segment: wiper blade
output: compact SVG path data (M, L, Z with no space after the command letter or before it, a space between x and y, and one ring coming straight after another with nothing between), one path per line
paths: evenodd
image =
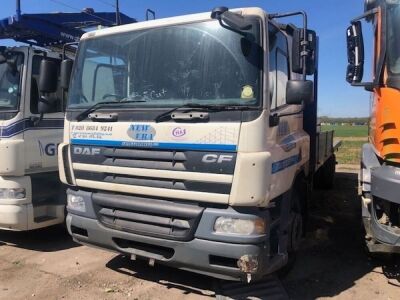
M76 119L78 122L83 120L91 113L102 107L106 107L111 106L109 107L118 106L122 106L128 103L147 102L143 100L130 100L128 101L117 102L115 101L107 101L99 102L88 108L79 114L78 115L76 118Z
M176 107L159 115L155 118L155 122L160 122L165 120L171 118L171 114L178 110L188 108L187 112L193 109L200 110L204 110L210 112L216 111L233 110L247 110L255 108L250 106L246 106L218 105L208 105L192 103L190 104L191 103Z

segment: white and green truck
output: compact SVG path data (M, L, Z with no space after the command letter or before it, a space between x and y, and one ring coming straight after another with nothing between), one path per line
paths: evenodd
M312 189L314 174L318 173L318 184L328 186L332 184L335 162L332 132L317 133L317 38L315 32L307 29L306 13L270 14L259 8L228 9L221 7L205 13L149 21L86 33L81 39L70 82L63 143L59 145L59 168L61 181L68 185L67 227L74 240L80 243L108 249L136 258L148 259L150 264L161 263L223 279L238 280L257 279L284 266L298 246L304 231L304 222L307 212L307 196ZM304 26L300 28L275 21L292 15L303 15ZM61 78L69 78L70 73L64 72Z

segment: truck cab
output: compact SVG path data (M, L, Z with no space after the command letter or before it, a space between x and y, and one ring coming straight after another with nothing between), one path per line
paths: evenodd
M213 12L155 20L85 34L81 39L70 85L63 140L59 147L59 167L61 181L68 185L67 227L75 241L120 252L132 257L148 259L151 264L160 263L224 279L248 281L279 269L287 263L289 255L297 248L303 232L303 222L306 211L307 193L313 174L326 158L316 159L316 88L306 76L316 74L316 35L310 30L276 22L281 15L270 15L259 8L245 8L230 11L226 8L217 8Z
M362 218L365 230L365 239L368 250L373 253L400 253L400 201L398 196L400 189L400 129L400 45L399 41L400 15L400 1L378 0L366 0L364 14L354 19L346 30L348 50L348 57L347 80L351 85L364 88L371 93L371 111L368 143L363 145L361 158L360 183ZM372 40L369 44L373 44L372 71L372 80L368 82L363 81L364 69L364 41L362 20L367 21L372 28Z
M63 188L57 177L57 146L62 141L63 118L63 109L61 99L61 88L47 95L60 101L54 101L55 105L52 112L45 115L41 118L38 112L38 105L41 95L39 91L39 81L40 67L42 59L51 60L59 66L62 57L57 53L43 51L27 46L6 48L0 47L0 152L2 156L0 163L0 228L14 230L29 230L64 222L64 208L66 200L63 196Z

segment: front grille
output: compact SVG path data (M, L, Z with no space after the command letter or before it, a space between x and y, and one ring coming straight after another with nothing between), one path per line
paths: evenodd
M226 152L185 151L167 150L159 150L149 149L145 150L124 148L72 145L71 150L72 162L77 163L93 164L106 166L125 167L151 169L193 172L223 174L233 174L236 160L236 153ZM203 160L204 155L229 155L232 159L229 161L223 161L223 163L204 163ZM88 155L88 153L99 153L95 155Z
M196 205L192 205L177 203L169 200L148 198L104 193L95 193L92 198L98 219L104 226L117 230L151 236L176 240L187 241L193 239L194 234L204 209Z
M102 187L97 189L117 192L114 187L119 186L131 187L138 190L142 187L148 190L147 194L161 198L164 194L160 190L171 191L168 196L172 198L197 201L207 201L206 193L210 194L209 199L226 203L232 187L232 181L236 159L236 153L196 151L187 150L183 151L150 149L146 150L114 147L103 147L79 145L71 145L71 152L74 178L79 186L95 187L95 183L102 183ZM128 193L136 193L132 188ZM149 188L154 188L153 194ZM191 192L186 195L185 192Z
M95 172L76 170L75 173L75 177L79 179L89 180L99 182L139 186L159 188L175 190L203 192L222 194L229 194L231 189L231 184L227 183L203 182L188 180L181 180L166 178L144 177L129 175L123 175L119 174Z

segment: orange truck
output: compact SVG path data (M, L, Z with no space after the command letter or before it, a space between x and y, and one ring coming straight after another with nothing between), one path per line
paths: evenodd
M347 42L348 64L346 78L351 85L364 87L368 91L372 93L371 114L369 136L369 142L362 147L360 181L362 215L366 236L366 244L370 252L400 253L400 98L400 0L366 0L364 14L352 21L346 32ZM362 29L363 19L372 25L373 40L373 74L371 82L363 82L364 60L364 45Z

